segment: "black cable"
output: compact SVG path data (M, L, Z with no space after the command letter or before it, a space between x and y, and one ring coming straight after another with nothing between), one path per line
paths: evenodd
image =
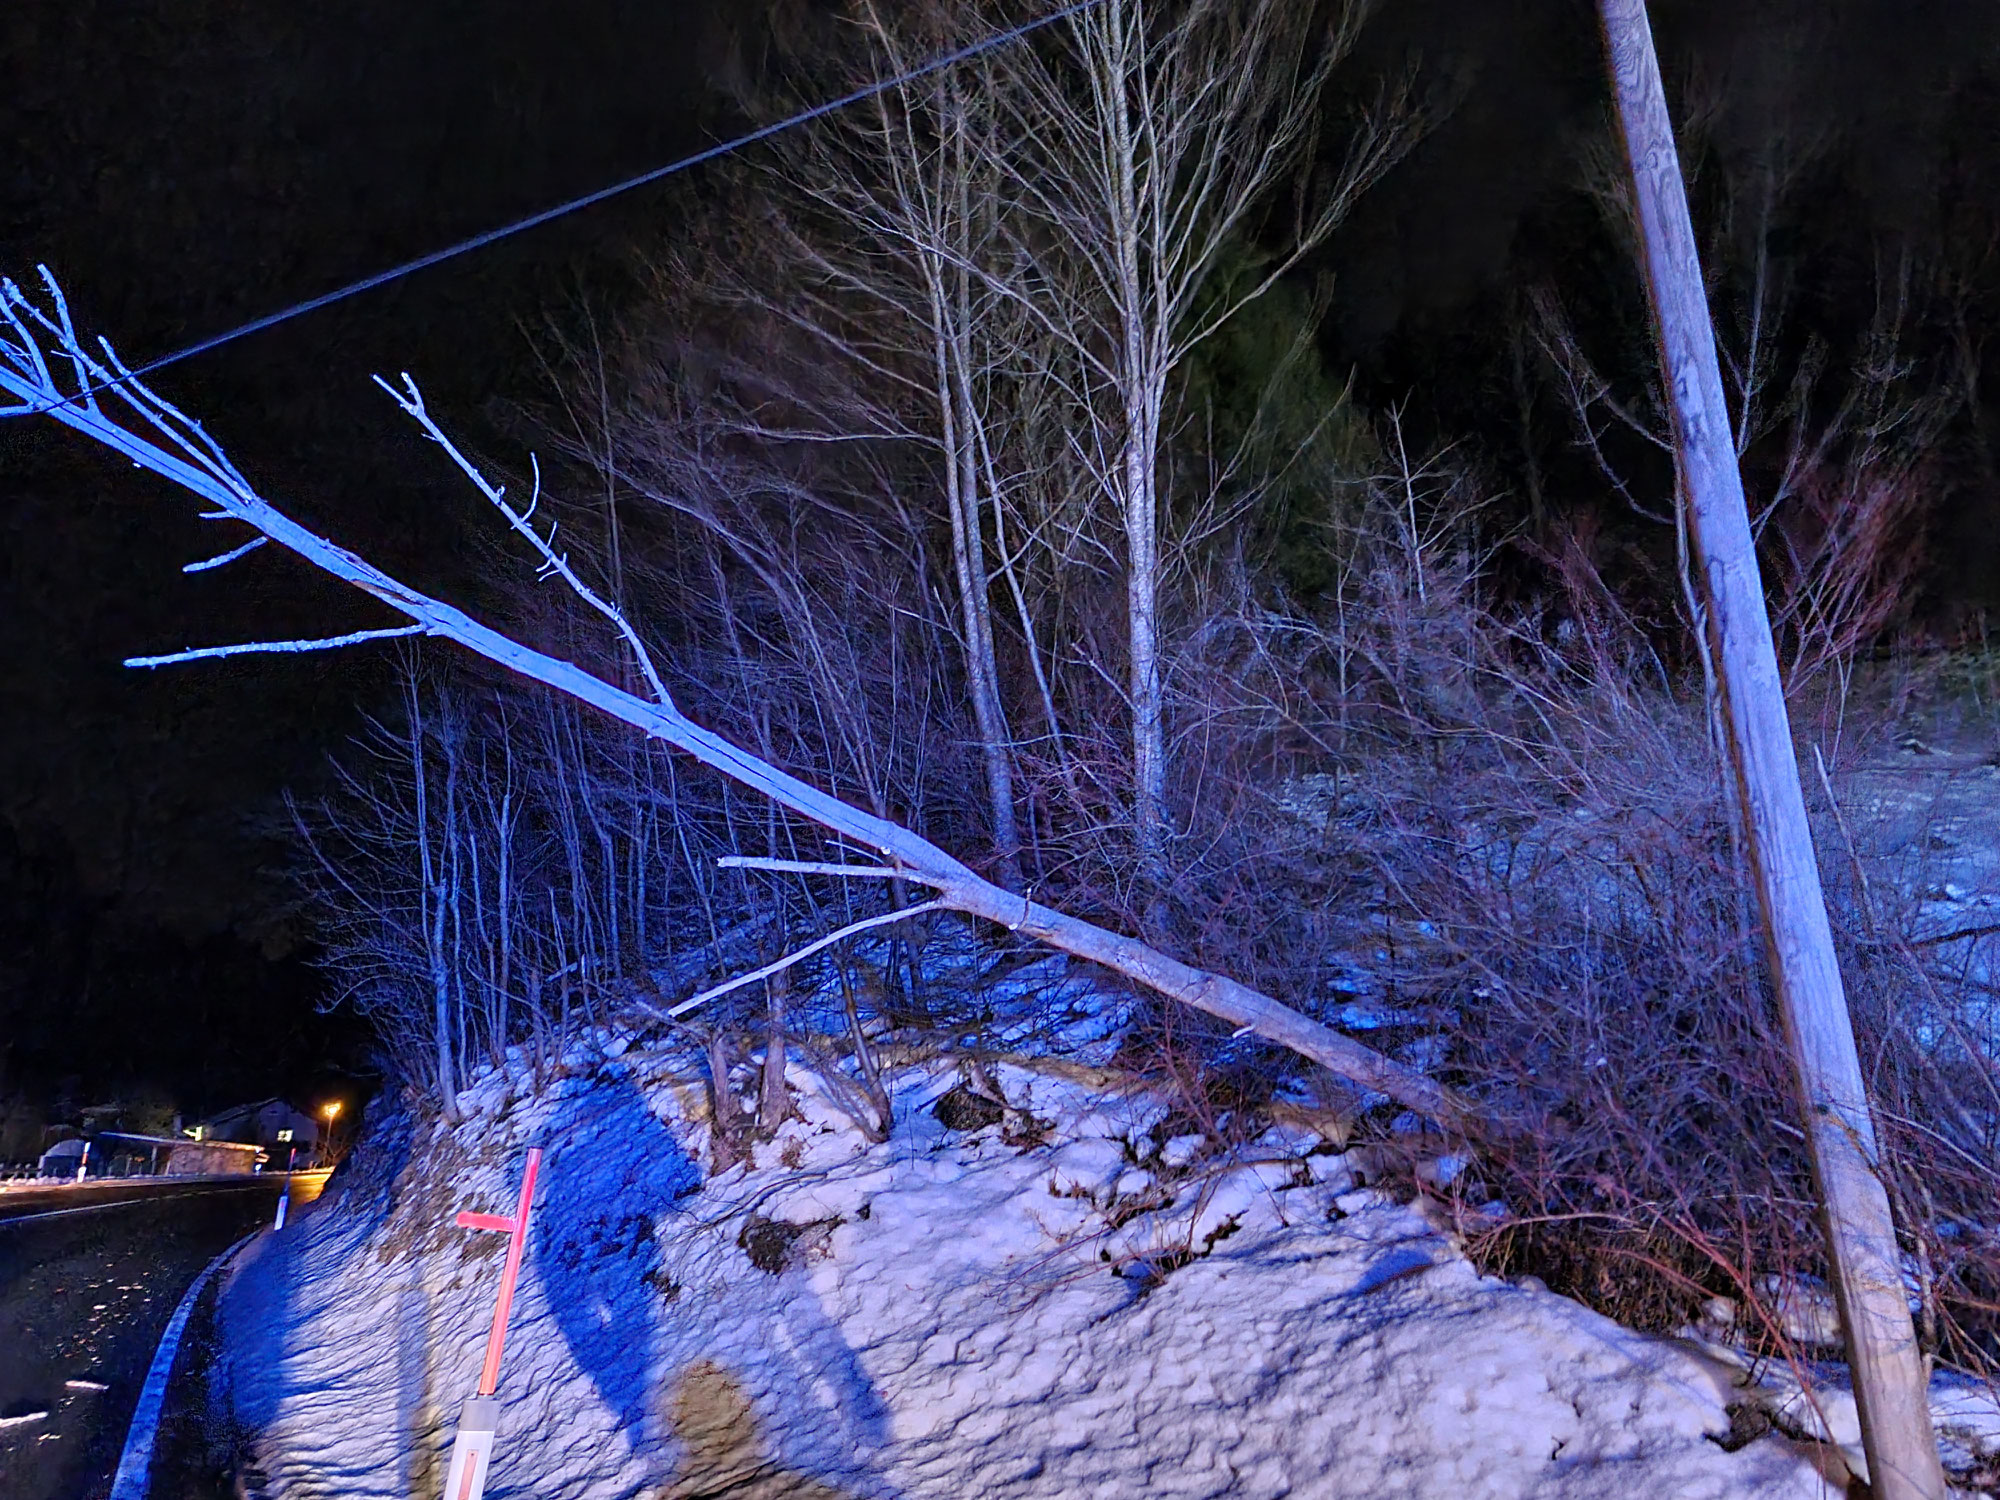
M932 59L900 75L877 82L689 156L469 238L316 297L303 300L149 362L96 389L106 389L138 379L241 338L372 289L524 231L707 162L1010 43L1037 30L1096 6L1101 0L1082 0ZM35 415L73 404L85 395L81 393L34 409Z

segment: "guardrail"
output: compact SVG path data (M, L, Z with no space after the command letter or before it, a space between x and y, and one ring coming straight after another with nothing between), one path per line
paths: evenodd
M91 1179L83 1183L45 1182L37 1184L12 1183L0 1185L0 1224L46 1212L102 1207L226 1190L279 1192L286 1185L286 1173L269 1173L115 1179ZM329 1172L292 1173L292 1191L296 1202L307 1202L317 1196Z
M85 1192L91 1188L132 1188L153 1182L164 1188L181 1188L197 1182L284 1182L284 1172L185 1172L179 1176L169 1176L164 1172L145 1172L129 1178L84 1178L81 1183L72 1176L33 1176L29 1178L9 1178L0 1183L0 1199L22 1192Z

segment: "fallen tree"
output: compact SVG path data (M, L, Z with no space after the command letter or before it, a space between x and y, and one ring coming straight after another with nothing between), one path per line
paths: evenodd
M210 503L205 519L240 522L252 536L195 569L225 565L270 542L374 598L406 623L331 637L222 645L129 659L127 666L154 667L239 654L313 651L406 635L447 639L495 664L573 697L663 742L823 828L880 855L880 865L746 861L767 867L851 878L895 878L930 888L936 905L989 921L1095 964L1307 1058L1360 1090L1385 1096L1451 1131L1477 1136L1488 1124L1471 1105L1438 1082L1227 976L1196 968L1140 941L1006 890L909 828L837 799L692 721L677 708L637 630L618 608L589 588L534 520L538 492L524 506L511 503L438 426L407 374L399 388L377 381L443 450L537 556L542 573L561 578L583 603L603 617L632 654L650 698L624 689L570 662L547 655L402 582L286 515L257 492L201 426L140 382L101 338L94 353L78 335L55 277L41 268L48 304L37 303L10 279L0 285L0 386L20 402L0 414L48 416ZM105 403L116 403L127 419L118 421Z

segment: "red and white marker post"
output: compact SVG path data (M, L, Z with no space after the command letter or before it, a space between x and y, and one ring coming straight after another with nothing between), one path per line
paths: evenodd
M455 1220L461 1228L507 1233L510 1240L477 1393L463 1408L453 1448L443 1500L482 1500L497 1426L498 1404L495 1397L506 1328L520 1268L541 1155L540 1147L528 1151L517 1212L513 1217L462 1211Z
M273 1232L281 1231L286 1225L296 1157L296 1146L289 1152L284 1185L274 1214Z

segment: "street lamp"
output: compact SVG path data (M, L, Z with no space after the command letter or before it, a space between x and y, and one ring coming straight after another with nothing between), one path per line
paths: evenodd
M330 1100L322 1106L320 1111L326 1122L326 1129L322 1149L323 1158L327 1161L331 1162L333 1128L334 1122L342 1111L342 1103L338 1100Z

